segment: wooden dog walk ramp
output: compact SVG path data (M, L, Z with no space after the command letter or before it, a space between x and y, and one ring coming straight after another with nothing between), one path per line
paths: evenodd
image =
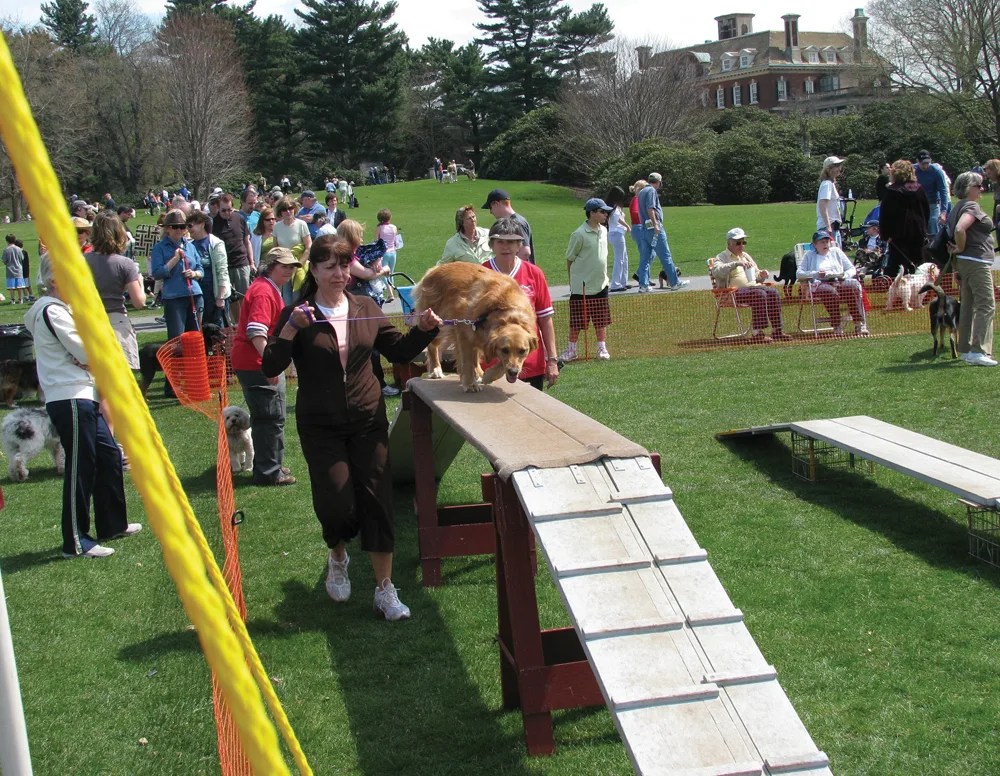
M733 776L773 774L830 774L828 757L818 750L777 680L775 668L767 663L683 518L646 451L548 395L522 384L491 386L478 395L462 394L454 381L415 380L410 383L412 393L485 454L500 477L508 480L543 552L589 664L637 773L689 776ZM506 517L497 516L500 536Z

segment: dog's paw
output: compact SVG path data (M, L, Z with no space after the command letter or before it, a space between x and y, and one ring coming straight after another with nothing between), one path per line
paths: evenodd
M483 384L479 382L477 382L470 384L462 384L462 388L464 392L479 392L483 390Z
M443 379L444 375L443 369L440 366L430 370L426 374L427 379Z

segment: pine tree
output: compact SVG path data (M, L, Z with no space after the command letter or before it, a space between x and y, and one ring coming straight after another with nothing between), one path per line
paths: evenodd
M372 159L384 152L397 126L397 116L406 69L405 36L391 20L396 10L396 3L358 0L303 0L304 10L294 10L304 23L297 40L306 106L305 125L315 142L313 148L316 156L336 157L351 166L367 159Z
M84 0L53 0L53 3L41 3L41 17L42 25L49 30L56 43L66 49L78 53L94 43L97 28L95 17L87 13L88 5Z

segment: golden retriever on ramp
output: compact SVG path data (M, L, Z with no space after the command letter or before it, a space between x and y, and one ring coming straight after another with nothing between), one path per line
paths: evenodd
M448 323L442 332L455 343L457 364L463 391L476 392L503 375L512 383L516 381L525 359L531 351L538 347L536 316L528 298L516 281L508 276L474 263L454 262L430 269L414 288L414 303L417 310L432 309ZM436 379L443 377L440 358L443 337L439 337L427 347L427 378ZM494 361L498 361L483 374L480 364L481 360Z

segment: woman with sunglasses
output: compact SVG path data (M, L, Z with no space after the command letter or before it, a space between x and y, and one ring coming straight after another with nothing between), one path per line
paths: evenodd
M274 235L274 227L277 221L277 217L271 207L266 206L261 209L257 223L251 233L251 243L254 253L254 266L259 269L262 259L272 248L277 246Z
M179 210L171 210L166 214L163 224L164 236L153 248L151 254L151 274L157 279L163 280L162 298L168 338L178 337L182 332L200 330L204 304L202 290L198 281L204 277L204 269L196 251L191 255L186 254L186 238L187 226L185 214Z
M278 219L273 228L276 246L291 249L295 258L304 262L310 248L312 241L308 226L305 222L297 218L295 205L289 197L283 197L275 206L275 213ZM282 287L282 296L287 304L291 304L293 295L293 286L291 282Z

